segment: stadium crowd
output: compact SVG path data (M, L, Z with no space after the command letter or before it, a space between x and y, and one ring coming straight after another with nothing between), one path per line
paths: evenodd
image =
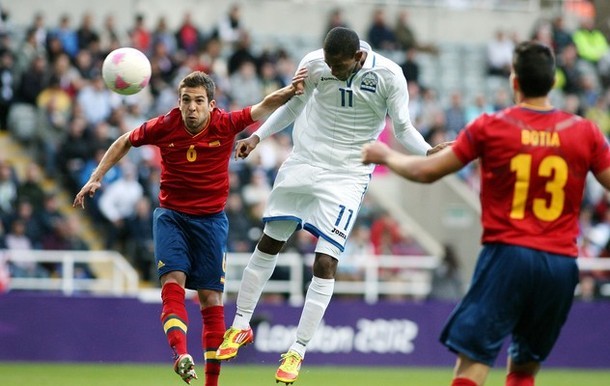
M2 11L0 27L0 127L30 151L32 159L23 178L16 173L14 164L0 153L0 249L89 249L79 235L78 218L61 212L57 193L43 189L43 178L55 179L72 195L85 183L106 148L120 135L177 105L176 83L192 70L202 70L213 76L217 87L216 99L218 107L230 111L259 101L268 93L289 83L297 65L286 46L254 50L250 30L242 23L240 6L234 4L211 30L203 30L186 14L177 29L169 26L163 14L153 21L137 14L128 30L118 28L111 14L100 22L93 13L83 14L77 22L67 12L55 23L46 20L43 11L35 14L29 26L13 25L7 10ZM539 19L529 36L518 37L510 31L499 31L484 48L487 61L485 76L507 83L512 48L518 39L529 38L545 42L556 50L558 70L553 98L555 105L593 120L610 137L610 50L607 37L585 17L577 28L568 30L561 15L551 20ZM497 111L512 102L504 86L466 101L464 89L441 97L435 89L421 82L418 54L437 56L440 47L422 42L409 23L408 11L399 12L395 25L388 22L383 7L371 14L370 28L360 35L376 49L405 59L400 63L409 83L411 119L431 145L453 139L466 124L481 113ZM88 214L103 230L104 248L120 250L130 259L145 281L156 283L151 230L151 208L156 207L159 184L159 155L155 148L144 147L133 149L122 163L107 174L101 193L87 205ZM244 161L230 162L230 193L226 208L230 223L229 252L251 252L262 231L261 213L278 168L291 150L290 128L261 143L256 152ZM371 254L398 254L423 255L426 251L392 218L367 197L339 268L338 276L348 280L362 276L351 262ZM100 75L101 64L107 53L121 46L132 46L146 53L152 65L151 85L139 94L126 97L108 91ZM592 181L587 188L582 221L582 257L610 255L610 196ZM287 247L304 254L312 252L316 241L306 232L297 232ZM46 277L58 274L52 266L11 267L13 275ZM476 163L460 175L473 190L479 186ZM348 24L341 8L329 15L327 29ZM592 291L587 297L595 297L595 288L610 278L602 273L595 273L583 279L592 281ZM256 127L249 127L242 135L248 136ZM84 266L81 275L93 275Z

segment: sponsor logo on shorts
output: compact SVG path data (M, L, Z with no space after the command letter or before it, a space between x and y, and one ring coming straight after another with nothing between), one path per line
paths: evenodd
M164 267L166 265L161 261L159 261L157 265L157 269L160 269Z
M338 228L333 228L331 231L332 234L335 234L339 236L343 239L346 239L347 237L347 235L343 232L337 229Z

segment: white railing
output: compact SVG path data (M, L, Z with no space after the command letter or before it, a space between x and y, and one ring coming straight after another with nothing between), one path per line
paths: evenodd
M57 277L46 278L10 277L9 289L21 290L59 291L69 296L79 292L87 292L117 296L137 296L145 301L160 301L160 288L139 289L137 272L122 255L114 251L41 251L37 250L17 251L0 250L0 263L4 260L15 264L40 263L59 264L61 274ZM430 294L432 273L441 260L434 256L405 256L384 255L367 258L357 267L362 273L362 280L346 281L337 280L334 293L338 295L360 295L368 303L373 303L387 295L399 295L417 299L424 299ZM278 259L277 266L287 268L288 277L280 280L270 280L264 288L264 293L285 293L291 305L303 304L304 297L304 269L310 269L314 255L302 256L295 253L282 253ZM225 289L225 295L235 295L239 288L241 277L250 257L248 253L229 253L227 260L227 271ZM578 258L580 272L610 271L610 258ZM75 264L88 264L98 275L94 278L75 278ZM380 278L380 270L389 269L400 272L390 282ZM610 297L610 283L603 283L600 288L601 295Z
M594 258L582 257L577 260L580 272L582 273L587 272L610 272L610 258ZM610 283L601 283L599 290L599 294L605 297L610 297ZM577 287L577 293L579 290Z
M65 251L31 250L0 250L7 262L17 265L46 263L59 265L59 276L46 278L16 277L10 277L9 289L22 290L60 291L64 294L69 296L79 292L88 292L118 296L137 296L139 284L138 274L126 259L116 251ZM87 264L97 276L94 278L85 278L75 277L76 264Z
M354 281L336 281L334 290L334 294L361 295L366 302L373 303L379 300L380 296L387 295L403 295L418 298L425 298L431 291L431 273L438 266L439 258L431 256L403 256L384 255L380 256L372 256L364 261L357 269L361 270L363 274L362 280ZM264 289L264 293L287 293L290 304L297 305L302 303L304 287L303 276L303 269L312 267L313 255L309 255L304 258L300 255L295 253L280 254L278 261L278 266L288 267L290 272L288 280L270 280ZM227 260L227 280L224 291L229 294L234 294L238 291L243 271L249 260L251 254L230 254ZM394 269L404 271L403 275L397 275L400 279L389 281L382 281L379 277L380 269Z

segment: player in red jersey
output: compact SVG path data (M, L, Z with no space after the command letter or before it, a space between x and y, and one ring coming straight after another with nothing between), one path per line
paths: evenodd
M254 122L268 115L296 94L302 93L303 81L307 74L303 69L294 76L292 84L270 94L259 103L239 111L226 112L217 108L214 98L215 86L213 80L203 72L193 72L180 81L178 106L165 115L151 119L132 131L122 135L109 147L99 165L74 199L73 206L84 207L85 196L92 197L100 187L103 176L114 165L127 154L130 148L148 144L159 146L161 155L160 207L155 209L153 228L157 266L162 288L161 295L163 304L161 320L168 342L174 354L174 369L187 384L197 377L192 357L187 353L187 338L188 317L185 305L185 288L197 290L204 327L202 343L205 354L205 386L217 386L221 363L215 359L215 353L223 338L225 327L222 299L225 277L224 262L228 232L228 224L224 209L229 190L228 165L233 149L235 135Z
M379 143L366 145L363 149L363 162L387 165L391 170L413 181L429 183L458 170L471 161L480 158L482 173L480 200L482 205L483 244L469 291L453 312L441 334L441 342L458 355L452 386L482 386L505 338L512 336L509 352L507 386L533 386L535 375L553 347L570 310L578 280L577 253L578 217L587 173L591 171L606 189L610 189L610 153L604 136L594 124L582 118L553 108L547 96L554 82L555 64L551 49L539 43L525 42L515 47L511 82L517 105L493 114L484 114L466 127L460 134L453 146L427 158L402 155Z

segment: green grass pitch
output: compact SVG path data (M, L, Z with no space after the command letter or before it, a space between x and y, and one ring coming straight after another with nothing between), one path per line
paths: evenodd
M175 386L185 385L173 371L170 364L143 365L139 364L71 364L23 363L1 362L0 367L0 386L20 386L25 385L48 386ZM450 384L452 368L406 368L325 367L303 366L296 386L369 386L374 385L395 386L446 386ZM536 386L610 386L610 370L543 369L537 379ZM220 386L276 386L274 375L276 364L260 366L248 366L228 363L223 366ZM486 385L491 386L504 386L504 373L500 369L492 371ZM202 378L192 382L193 386L204 385ZM197 371L203 376L201 365Z

